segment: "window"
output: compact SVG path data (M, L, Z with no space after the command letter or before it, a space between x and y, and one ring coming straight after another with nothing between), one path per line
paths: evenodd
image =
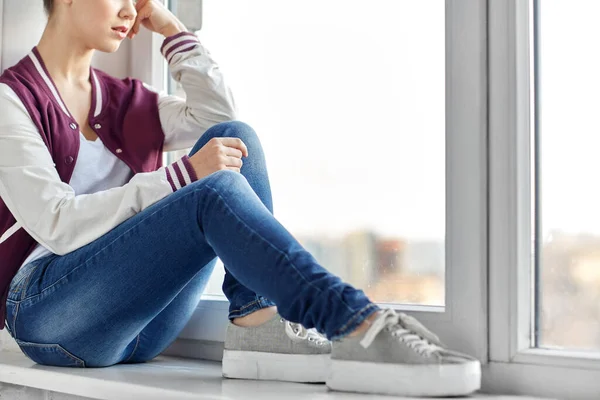
M600 145L600 137L593 132L598 125L596 117L600 104L596 95L600 90L600 55L589 50L600 36L600 28L593 17L600 14L600 3L593 0L539 2L539 47L536 61L538 65L538 132L536 145L537 185L537 257L538 313L537 345L541 347L587 350L600 349L600 213L597 208L600 203L600 186L595 185L596 171L600 171L600 157L596 156Z
M274 200L274 214L322 264L386 306L410 311L450 345L484 359L486 339L484 269L486 254L486 210L485 179L486 169L485 4L477 0L432 0L424 2L385 0L373 4L351 0L280 2L273 0L205 0L202 4L203 19L200 39L218 62L234 92L239 109L239 117L257 130L266 154ZM216 272L205 297L180 338L198 340L223 341L227 303L219 296L223 270ZM150 80L157 88L168 89L165 61L156 57L163 38L138 35L133 42L132 70L136 77ZM137 61L137 55L155 60L151 65ZM170 92L182 94L177 86L171 83ZM168 161L187 153L165 155Z
M325 267L360 288L379 302L444 305L445 172L445 21L443 0L412 3L391 0L381 1L365 9L363 2L340 0L287 3L275 0L204 0L205 18L201 39L226 73L240 109L240 119L257 129L265 148L273 192L275 215ZM221 273L207 292L220 294ZM337 18L335 29L331 28L332 17L341 10L343 18ZM173 91L182 94L175 85L170 85Z
M484 362L484 391L575 399L597 398L599 392L600 346L598 316L600 225L595 208L600 196L593 179L598 163L595 156L594 117L600 62L593 50L598 33L594 19L599 10L595 0L513 0L484 2L479 0L347 2L298 2L206 0L201 38L224 69L240 103L241 117L255 127L261 136L273 175L275 214L327 266L348 254L328 249L339 245L331 228L360 227L376 235L353 236L350 247L363 263L338 273L368 291L385 281L392 292L374 293L375 299L412 312L451 346L475 355ZM442 282L443 300L424 295L429 289L422 285L412 297L405 292L408 246L425 237L444 242L442 263L435 251L424 250L436 282ZM402 144L399 155L382 161L382 171L357 162L357 150L375 151L369 142L356 140L367 135L372 142L382 137L389 144L382 153L391 153L396 139ZM311 146L316 131L329 133L319 138L326 150L341 137L354 139L340 144L346 163L341 166L330 161L326 151ZM203 334L199 317L186 328L185 339L222 340L221 327ZM226 310L222 303L206 301L201 307L205 316L216 321ZM407 217L400 194L415 192L420 201ZM390 241L379 231L389 225L399 229L406 243ZM162 59L137 74L164 81L164 72L157 76ZM319 178L325 182L320 189L326 199L306 197ZM352 187L353 176L362 178L370 197ZM382 223L373 207L392 211ZM421 231L412 230L411 217L422 221ZM371 178L375 169L386 183L382 185ZM408 123L421 135L406 136ZM444 33L439 33L440 12L444 14ZM444 76L433 64L445 63ZM380 255L364 256L373 246ZM444 119L443 136L435 124ZM440 39L445 41L443 56L438 49ZM317 217L320 209L334 212ZM317 92L308 102L301 97ZM442 112L438 95L445 99ZM382 279L392 272L396 279ZM405 164L417 153L417 161Z
M203 22L203 9L205 5L203 1L191 0L170 0L167 2L169 8L184 24L190 31L198 32L202 26ZM220 297L225 299L221 286L225 275L224 266L220 259L218 259L212 276L208 283L204 293L206 295ZM172 78L167 69L164 70L168 93L185 98L186 94L181 85ZM191 149L165 153L165 163L171 163L182 157L182 156L190 153ZM235 98L237 99L235 88L233 88ZM212 49L209 48L212 54Z
M598 102L591 94L597 85L594 68L599 61L583 47L593 45L594 25L590 19L598 5L593 1L512 1L490 3L490 134L490 363L488 367L488 390L509 393L524 393L555 398L596 398L600 390L597 375L600 368L598 310L598 286L595 266L600 247L597 240L599 223L593 201L599 197L593 185L588 183L596 162L592 152L596 141L590 133L594 126L592 107Z

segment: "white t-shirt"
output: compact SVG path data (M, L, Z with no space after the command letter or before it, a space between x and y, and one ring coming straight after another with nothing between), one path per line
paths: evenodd
M94 141L88 141L80 131L80 148L74 169L69 184L73 189L76 195L89 194L122 186L128 182L134 175L130 168L122 161L109 151L99 137ZM21 267L32 261L42 258L53 253L39 243L23 263Z

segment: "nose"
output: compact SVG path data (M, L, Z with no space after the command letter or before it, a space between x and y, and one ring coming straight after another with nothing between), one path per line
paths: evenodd
M131 20L135 20L137 13L134 2L133 0L126 0L124 5L119 14L119 17L125 19Z

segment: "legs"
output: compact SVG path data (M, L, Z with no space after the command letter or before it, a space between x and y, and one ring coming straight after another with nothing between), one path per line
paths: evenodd
M242 285L266 296L277 304L280 314L288 320L300 323L308 328L315 327L331 338L343 336L355 329L366 317L378 308L367 299L363 292L353 288L325 270L271 214L248 184L244 176L230 171L219 171L200 181L197 191L205 195L210 200L203 202L198 212L202 237L222 260L232 274Z
M243 140L249 151L249 157L245 159L241 172L250 186L268 211L273 214L272 199L265 158L259 139L252 129L248 125L237 122L216 125L201 138L191 152L192 154L199 150L205 143L213 137L237 137ZM230 319L247 315L259 309L276 304L262 296L256 294L240 283L228 267L228 264L223 258L226 274L223 286L223 290L230 302ZM370 314L374 307L369 307L365 314ZM317 325L302 324L308 327L313 327ZM312 260L316 265L316 260L310 256ZM287 316L282 312L283 317ZM300 246L294 239L297 245Z
M273 215L273 204L265 157L258 137L252 128L240 122L230 122L216 125L207 131L198 141L191 151L190 156L199 150L211 139L215 137L234 137L239 138L247 145L249 157L244 158L241 173L268 211ZM229 319L246 316L262 308L274 306L273 302L255 293L238 282L225 265L225 276L223 284L223 291L230 302Z
M11 329L18 340L34 344L32 348L46 350L57 344L90 366L110 365L130 358L135 348L137 335L158 317L217 255L221 258L232 278L255 293L261 293L278 304L281 315L290 321L299 322L308 328L314 327L333 338L349 333L377 308L364 295L325 270L316 261L273 216L243 175L230 171L219 171L176 192L131 218L94 242L65 256L52 256L39 260L23 287L16 287L10 298L9 317L15 318ZM173 328L170 335L179 333Z
M153 324L156 330L151 340L164 346L174 339L187 320L172 325L168 323L184 313L188 317L195 307L174 310L175 300L189 284L203 287L207 277L197 277L216 256L210 247L197 236L199 226L196 218L197 200L193 200L194 186L186 192L180 190L134 216L92 243L64 256L53 255L34 262L32 271L23 284L13 288L7 301L9 321L15 339L32 344L25 352L35 361L42 364L61 365L55 358L43 358L52 355L50 349L56 344L85 362L85 366L91 367L112 365L128 359L138 351L152 353L154 347L147 343L140 347L137 341L138 334L171 305L171 312L163 314L164 319ZM192 301L181 297L181 304ZM144 334L140 339L150 337Z
M163 311L144 328L131 344L135 349L125 362L143 362L154 358L168 347L176 338L179 333L186 325L197 306L216 263L216 257L199 272L195 278L187 285ZM239 122L232 122L215 125L202 135L190 152L190 156L198 151L211 139L215 137L238 137L247 145L249 157L245 158L241 173L268 210L273 213L272 199L265 158L260 141L254 130L247 125ZM238 282L225 267L225 277L223 285L223 290L230 303L229 312L230 319L246 316L258 310L276 305L264 297L258 295Z
M196 275L157 316L148 323L130 343L126 352L128 356L122 360L125 363L134 363L145 362L153 359L165 350L178 336L190 319L197 306L216 263L216 257L202 268Z

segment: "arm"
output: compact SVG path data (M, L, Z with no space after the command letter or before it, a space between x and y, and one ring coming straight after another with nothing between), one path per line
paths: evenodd
M209 53L200 43L196 35L188 32L182 32L166 38L161 49L163 55L169 63L170 72L172 77L181 84L186 94L186 99L164 93L159 93L159 114L165 137L164 151L180 150L192 147L203 133L212 126L219 123L236 119L236 108L232 94L224 79L218 66Z
M22 227L38 242L56 254L63 255L73 251L97 239L124 221L175 191L197 179L186 155L178 162L153 172L136 174L126 185L95 193L76 196L72 187L61 181L51 156L28 112L16 94L7 85L0 85L0 195L17 221L18 226ZM173 172L182 166L189 171L181 182Z
M186 99L159 92L159 115L165 136L164 151L180 150L192 147L203 133L215 124L236 119L235 105L231 92L226 84L219 68L208 52L200 43L196 35L187 31L186 27L162 3L155 0L140 0L136 2L137 17L130 34L131 39L137 34L142 26L165 37L161 50L168 63L173 79L181 84L186 94Z

